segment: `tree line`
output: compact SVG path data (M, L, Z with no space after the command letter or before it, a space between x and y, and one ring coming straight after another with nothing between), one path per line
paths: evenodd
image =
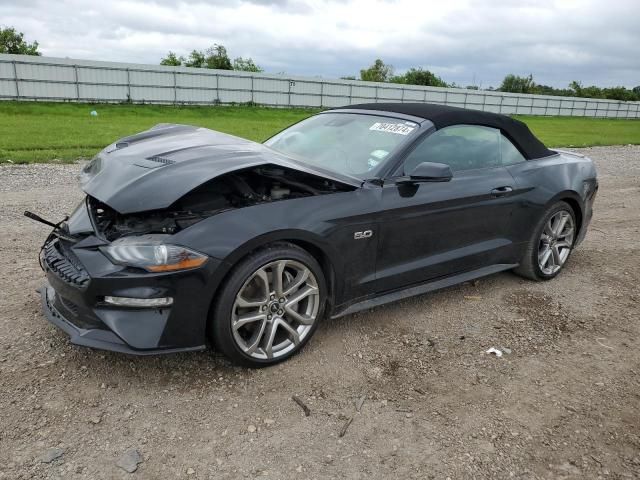
M640 85L630 89L623 86L601 88L596 86L584 86L580 81L572 81L567 88L557 88L550 86L536 83L531 74L527 76L520 76L512 74L507 74L497 89L490 87L486 89L504 92L561 96L606 99L629 101L640 101ZM428 70L420 68L411 68L402 75L394 75L394 70L392 66L384 63L381 59L376 59L372 65L360 71L360 80L366 81L396 83L427 86L471 89L478 90L478 86L472 85L463 87L454 83L449 83ZM345 79L356 80L356 77L341 77Z
M628 101L640 101L640 85L630 89L623 86L612 87L584 86L580 81L573 81L565 88L557 88L535 82L532 75L524 76L507 74L497 89L490 87L486 89L504 92L561 96L606 99ZM250 72L260 72L264 70L250 58L237 57L231 60L224 45L215 44L205 50L192 50L188 56L179 56L171 51L160 61L161 65L245 71ZM401 75L394 74L394 67L377 58L373 64L360 70L360 80L365 81L452 88L480 89L477 85L461 86L447 82L432 72L421 67L411 68ZM24 34L11 27L0 28L0 53L35 55L40 55L38 41L30 43L24 39ZM355 76L341 78L351 80L358 80Z
M184 66L189 67L254 72L263 72L262 68L254 63L253 59L249 58L238 57L231 61L226 49L223 45L215 44L204 51L195 49L190 53L188 57L181 56L177 56L174 52L170 51L167 56L161 59L160 64L168 66Z

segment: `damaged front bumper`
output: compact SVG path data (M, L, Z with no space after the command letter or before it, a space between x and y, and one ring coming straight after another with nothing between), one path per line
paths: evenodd
M40 289L43 311L48 320L54 325L62 330L69 335L71 343L76 345L117 352L138 355L151 355L204 350L206 345L190 347L151 349L142 350L133 348L111 331L98 328L84 328L78 324L73 323L73 320L66 318L56 307L57 295L55 291L48 282Z
M72 343L84 346L138 355L144 355L202 350L206 348L206 321L212 290L208 282L219 262L212 258L202 267L180 272L154 274L112 264L105 255L96 248L76 248L58 238L50 237L41 254L41 261L47 277L47 282L40 290L44 312L48 320L68 334ZM142 308L114 306L105 302L105 297L147 298L172 297L172 305L164 307Z

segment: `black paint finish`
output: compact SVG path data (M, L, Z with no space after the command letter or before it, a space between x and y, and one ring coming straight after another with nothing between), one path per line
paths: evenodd
M273 164L301 170L352 186L350 191L259 204L218 213L172 235L168 241L207 254L210 258L201 268L173 273L151 273L112 264L96 247L106 243L93 229L86 207L81 206L66 223L71 234L85 233L85 239L69 247L91 280L82 289L67 282L50 268L46 268L50 290L43 289L43 306L50 320L69 333L74 343L138 354L200 349L205 345L208 315L218 289L233 266L251 251L273 242L285 241L297 244L317 257L329 282L329 315L335 316L517 266L533 228L548 207L558 200L566 200L574 207L579 226L578 241L584 238L597 188L596 172L590 159L566 152L505 167L455 172L449 182L399 183L391 174L365 182L313 169L263 146L219 133L189 126L164 126L123 140L106 148L84 174L83 189L122 214L165 207L197 186L227 172L256 165ZM174 297L173 306L161 309L123 309L105 305L103 296ZM387 159L391 173L407 149ZM432 122L424 120L420 128L427 133L434 130ZM155 155L164 161L147 160Z

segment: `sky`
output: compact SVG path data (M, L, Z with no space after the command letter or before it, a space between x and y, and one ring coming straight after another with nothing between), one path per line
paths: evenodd
M231 57L250 57L267 72L333 78L354 75L378 58L393 66L398 74L412 67L425 68L458 85L498 86L505 74L532 75L536 83L565 88L574 79L586 85L635 87L640 84L640 0L380 0L225 0L55 0L0 0L0 26L11 26L24 33L28 41L38 40L43 55L84 59L156 64L170 50L182 55L217 43L225 46Z

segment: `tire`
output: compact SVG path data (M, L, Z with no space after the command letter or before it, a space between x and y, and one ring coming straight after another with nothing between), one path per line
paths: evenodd
M571 206L563 200L556 203L547 210L534 229L532 235L520 264L514 271L517 275L536 281L550 280L556 277L562 270L573 250L577 233L577 227L575 214ZM559 220L565 221L564 226L554 222ZM552 228L562 228L559 233ZM543 261L547 256L547 262Z
M276 364L289 358L301 350L316 330L326 305L326 286L324 274L319 264L308 252L297 246L287 243L277 243L259 250L240 261L233 269L216 298L209 322L211 339L215 348L223 353L233 362L242 366L258 368Z

